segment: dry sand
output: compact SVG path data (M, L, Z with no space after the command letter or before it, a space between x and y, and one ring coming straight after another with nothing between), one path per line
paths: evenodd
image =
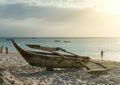
M111 69L109 70L111 71L106 72L108 73L98 74L89 74L86 69L58 69L54 71L46 71L45 68L38 67L34 67L29 65L28 64L21 56L18 52L9 52L11 53L7 55L5 54L1 55L0 53L0 85L120 85L120 62L107 61L101 60L93 60L100 63L101 63ZM96 65L94 65L91 63L88 64L90 68L96 68Z

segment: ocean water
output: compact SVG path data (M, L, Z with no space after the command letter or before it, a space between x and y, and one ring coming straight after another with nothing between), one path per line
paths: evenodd
M13 39L23 48L33 50L31 49L24 44L38 44L42 46L53 47L61 47L67 50L67 51L72 52L81 56L88 56L95 59L102 59L100 55L101 50L105 51L104 52L103 57L103 59L107 60L116 61L120 61L120 38L116 38L115 37L113 38L101 37L97 38L89 37L82 38L84 37L79 37L75 38L77 37L72 38L71 36L71 38L65 37L35 37L37 38L33 37L35 38L11 38ZM0 38L0 46L7 46L8 48L8 49L16 51L16 50L13 45L10 39L9 41L8 38ZM60 40L60 42L55 42L55 40ZM71 41L69 42L63 42L65 41Z

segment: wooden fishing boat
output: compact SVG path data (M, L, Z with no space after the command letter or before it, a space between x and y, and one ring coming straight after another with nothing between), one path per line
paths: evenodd
M29 64L33 66L43 67L50 68L78 68L85 67L86 69L90 69L86 66L87 64L90 60L90 58L88 57L82 57L84 56L77 58L79 57L75 58L71 55L59 55L48 53L37 53L22 49L15 41L12 41L13 44L18 51Z

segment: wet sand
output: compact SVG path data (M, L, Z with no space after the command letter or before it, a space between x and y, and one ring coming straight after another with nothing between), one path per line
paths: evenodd
M98 62L104 65L110 69L111 70L106 73L100 74L89 74L86 69L57 69L54 71L46 71L46 69L41 67L37 67L31 66L24 60L18 52L9 52L11 53L7 55L5 54L0 55L0 85L59 85L57 84L62 85L120 85L120 62L109 61L101 60L92 60ZM96 68L96 65L89 63L88 66L92 69Z

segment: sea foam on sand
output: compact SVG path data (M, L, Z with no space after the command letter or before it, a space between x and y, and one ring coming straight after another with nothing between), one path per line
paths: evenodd
M93 60L100 63L110 68L110 72L109 70L108 73L100 74L89 74L86 69L58 69L54 71L46 71L45 68L39 67L30 66L21 56L18 52L9 52L11 53L7 55L5 54L0 55L0 85L120 85L120 62L107 61L101 60ZM87 65L91 68L96 68L96 65L94 65L91 63L90 63Z

